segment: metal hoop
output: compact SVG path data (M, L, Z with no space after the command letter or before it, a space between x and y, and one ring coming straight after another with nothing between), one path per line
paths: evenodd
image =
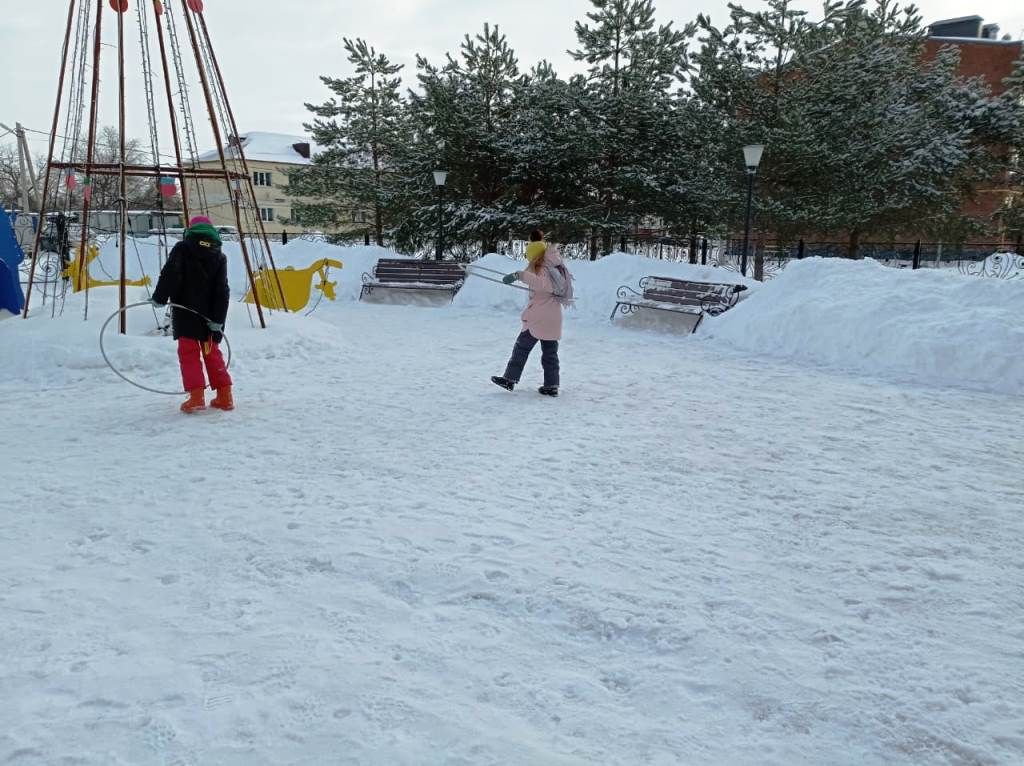
M132 308L154 305L149 301L143 301L127 305L116 311L106 320L101 329L99 340L100 350L105 362L115 374L126 382L140 389L157 394L175 396L179 396L187 392L183 390L177 391L169 391L156 389L137 383L115 368L108 356L104 344L104 333L111 322L121 314ZM193 309L173 303L166 304L176 309L181 309L195 314L209 323L211 320ZM225 365L229 370L232 355L230 343L226 335L222 334L223 340L227 348L227 357Z
M506 284L501 280L478 271L485 271L504 276L508 272L501 272L484 267L468 264L466 271L467 275L482 279L523 291L530 292L531 288L523 285L515 284Z

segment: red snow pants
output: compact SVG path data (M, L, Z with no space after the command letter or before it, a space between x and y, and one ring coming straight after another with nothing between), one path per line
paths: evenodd
M204 364L210 381L210 387L217 390L232 386L232 380L229 374L222 354L217 343L210 341L202 342L187 338L178 338L178 354L184 388L188 392L198 389L205 389Z

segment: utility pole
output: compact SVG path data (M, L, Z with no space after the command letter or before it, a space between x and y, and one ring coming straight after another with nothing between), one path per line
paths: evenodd
M14 130L0 122L0 127L14 134L17 142L20 171L20 183L23 212L28 213L32 211L32 200L38 201L37 178L35 172L24 129L20 122L16 122Z

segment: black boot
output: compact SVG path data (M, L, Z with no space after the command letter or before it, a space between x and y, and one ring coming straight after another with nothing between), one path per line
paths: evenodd
M543 386L538 389L538 391L541 395L553 397L557 397L559 394L559 386Z
M491 381L495 384L509 391L513 391L515 386L515 382L500 376L492 376Z

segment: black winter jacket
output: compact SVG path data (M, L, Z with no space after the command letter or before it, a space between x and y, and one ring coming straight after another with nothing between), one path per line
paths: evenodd
M157 304L174 303L191 308L211 321L223 325L226 319L230 297L226 257L221 250L220 244L207 238L190 234L173 248L161 273L152 298ZM174 338L189 338L205 342L212 334L206 320L191 312L172 308L172 329Z

